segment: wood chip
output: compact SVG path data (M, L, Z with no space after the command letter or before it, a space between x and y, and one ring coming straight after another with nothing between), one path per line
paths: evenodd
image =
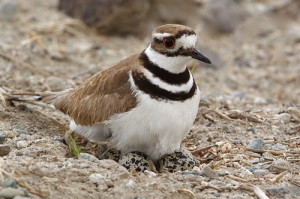
M177 190L180 194L181 193L185 194L191 197L192 198L196 198L196 195L190 190L182 188L178 188Z
M255 189L253 189L255 194L256 194L259 199L269 199L269 197L257 186L252 187Z

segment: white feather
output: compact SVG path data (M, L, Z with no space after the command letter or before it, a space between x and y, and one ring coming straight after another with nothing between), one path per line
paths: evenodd
M182 72L186 69L186 65L191 59L191 57L183 56L169 57L165 55L159 53L152 49L150 45L145 51L145 53L152 62L157 65L166 70L167 70L172 73L177 73L177 74Z
M190 73L190 78L188 82L184 84L180 85L172 85L167 83L156 77L150 72L146 69L143 69L142 71L146 78L152 83L160 87L161 88L171 92L183 92L188 91L192 88L193 84L193 78Z
M138 90L137 90L131 75L130 76L130 82L136 94L138 101L138 106L128 112L115 115L109 120L107 124L112 133L112 137L111 142L120 150L124 153L132 151L139 151L144 153L154 160L160 159L163 155L172 153L179 148L182 141L189 131L192 126L198 111L198 106L200 98L200 92L197 87L196 94L190 99L183 101L185 102L175 101L160 101L153 99L148 95Z

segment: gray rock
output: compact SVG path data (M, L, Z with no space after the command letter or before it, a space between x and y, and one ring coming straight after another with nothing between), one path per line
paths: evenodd
M278 143L276 144L271 146L271 149L276 150L288 150L288 147L282 144Z
M0 20L4 21L8 21L12 20L15 15L17 11L17 6L15 2L16 1L10 0L7 0L0 2Z
M0 157L3 156L5 156L9 154L11 150L9 145L0 145Z
M251 173L252 171L252 174L255 170L260 169L260 166L256 164L255 166L255 164L250 166L247 168Z
M94 156L90 154L86 153L80 153L78 157L78 159L84 159L92 162L99 163L100 163L100 160Z
M136 183L131 179L124 185L129 188L134 188L136 185Z
M0 192L0 198L2 197L8 199L14 198L16 196L25 196L25 194L22 190L10 187L9 187L2 189Z
M207 166L204 166L201 172L202 174L206 176L211 178L216 179L218 178L218 176L217 172L216 172L210 168L210 167L206 165Z
M276 196L278 198L285 198L285 196L288 192L288 190L284 188L268 188L270 189L266 189L266 191L269 195L274 196Z
M66 89L65 82L61 79L57 77L53 76L51 76L47 78L46 83L50 90L53 91L61 91L65 89Z
M19 188L18 187L18 186L15 181L15 180L9 178L5 178L3 182L2 181L2 186L5 187Z
M252 140L246 147L246 148L257 149L264 149L264 143L263 139L257 138L259 139Z
M26 140L20 140L22 141L18 141L16 144L17 148L20 149L27 147L29 144Z
M287 113L282 113L280 114L279 114L275 116L274 115L274 119L281 121L285 123L289 123L291 119L291 115Z
M16 196L12 199L31 199L31 198L20 196Z
M105 178L102 174L98 173L94 173L89 176L89 180L93 183L98 184L96 185L101 185L106 183Z
M256 169L256 171L255 169L253 173L254 175L255 176L259 178L261 178L270 173L269 172L269 171L265 169Z
M59 136L55 136L51 138L56 141L58 141L64 143L65 141L65 139L63 137Z
M19 133L20 135L25 134L30 134L30 133L24 130L22 130L18 129L17 131L16 129L17 133Z
M0 134L0 144L3 144L4 143L6 138L5 135Z

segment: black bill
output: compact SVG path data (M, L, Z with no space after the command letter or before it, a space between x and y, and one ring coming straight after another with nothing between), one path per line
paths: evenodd
M191 56L193 58L209 64L211 64L211 61L197 50L197 49L194 48L190 51L189 56Z

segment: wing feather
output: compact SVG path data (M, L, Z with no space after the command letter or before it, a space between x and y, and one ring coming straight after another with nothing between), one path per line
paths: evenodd
M70 116L74 120L76 124L87 126L90 126L96 123L101 123L109 119L112 115L128 111L137 105L136 99L132 92L129 81L129 71L134 69L140 66L139 62L138 55L134 55L103 71L97 73L85 81L84 81L82 85L75 89L71 90L55 95L51 95L44 98L43 101L47 103L53 104L55 108Z

